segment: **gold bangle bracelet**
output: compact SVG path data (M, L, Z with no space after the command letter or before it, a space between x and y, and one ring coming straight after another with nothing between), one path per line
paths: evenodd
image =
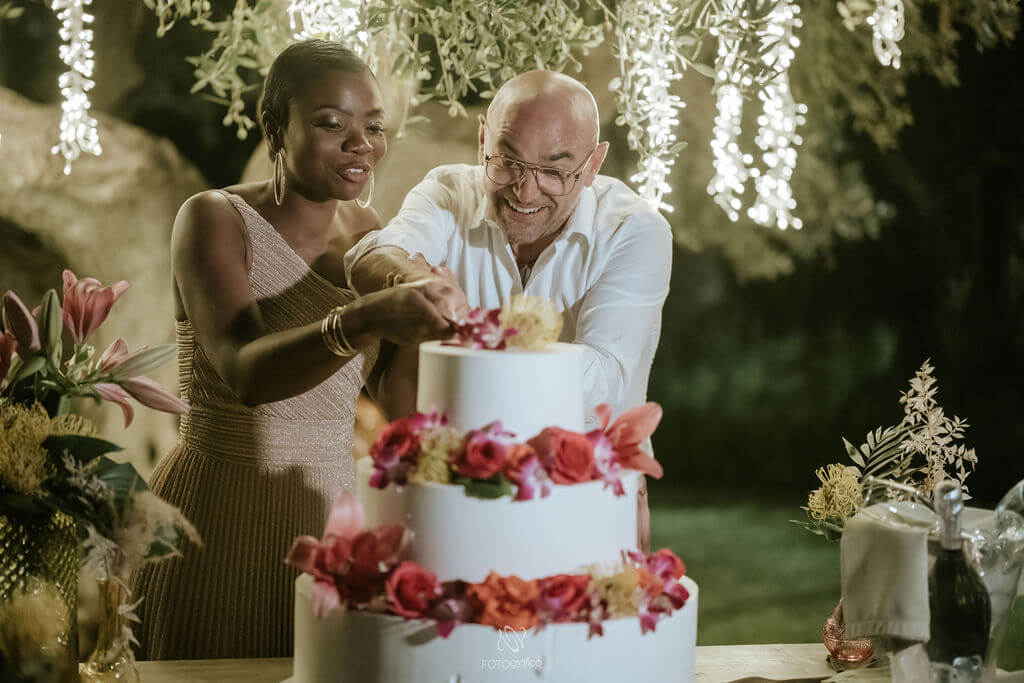
M328 312L321 324L321 336L325 346L333 354L340 357L354 356L358 352L349 342L346 337L341 322L341 316L345 309L345 306L338 306Z

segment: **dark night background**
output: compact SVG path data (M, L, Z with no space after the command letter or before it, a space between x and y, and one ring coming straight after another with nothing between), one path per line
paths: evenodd
M959 88L944 88L925 76L912 81L909 90L915 122L901 133L898 151L882 153L867 139L850 133L877 195L896 210L877 240L841 243L828 258L799 264L793 274L770 281L739 282L722 254L712 251L697 254L677 249L671 293L664 311L663 333L651 380L650 399L661 402L667 414L654 440L668 474L654 489L663 496L696 487L799 500L817 483L812 470L831 462L846 462L841 436L860 444L868 431L900 421L899 393L926 357L936 366L940 406L970 422L965 443L976 448L980 465L968 482L978 502L991 504L1024 475L1024 424L1018 415L1024 406L1024 187L1023 109L1018 97L1024 65L1024 45L1019 37L1014 44L979 53L970 40L961 41ZM236 182L258 139L241 140L221 124L222 107L189 94L193 71L183 58L205 50L211 35L183 24L157 40L151 11L137 13L134 58L145 78L121 98L112 114L171 140L214 187ZM0 25L0 77L5 85L39 102L57 102L57 25L49 9L31 3L22 19Z

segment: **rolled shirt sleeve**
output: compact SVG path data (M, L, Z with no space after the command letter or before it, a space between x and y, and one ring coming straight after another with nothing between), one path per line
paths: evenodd
M584 348L583 384L588 427L594 425L594 408L602 403L609 403L614 416L645 401L649 373L660 334L662 308L669 289L672 253L672 239L670 227L660 216L647 215L626 220L620 228L621 239L617 240L606 266L596 282L587 292L583 300L573 341Z
M346 277L351 283L353 269L360 259L373 250L385 246L396 246L410 254L421 253L429 264L436 265L444 263L452 234L456 228L452 208L451 190L439 177L438 169L434 169L408 193L398 214L381 229L369 232L345 254L344 261Z

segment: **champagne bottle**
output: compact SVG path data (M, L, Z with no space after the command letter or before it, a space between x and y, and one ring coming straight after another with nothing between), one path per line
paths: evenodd
M930 634L927 648L929 659L934 663L961 666L975 656L978 666L986 655L991 617L990 596L977 571L969 564L963 550L961 531L961 514L964 506L962 490L958 484L948 479L937 483L934 490L934 503L941 522L941 546L929 575Z

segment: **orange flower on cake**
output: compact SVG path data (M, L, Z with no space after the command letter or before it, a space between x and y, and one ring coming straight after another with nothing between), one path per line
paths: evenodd
M527 581L513 575L504 577L492 571L482 584L472 584L468 590L468 596L474 603L478 616L477 623L501 629L507 627L517 630L533 628L538 623L537 604L540 593L537 580Z

